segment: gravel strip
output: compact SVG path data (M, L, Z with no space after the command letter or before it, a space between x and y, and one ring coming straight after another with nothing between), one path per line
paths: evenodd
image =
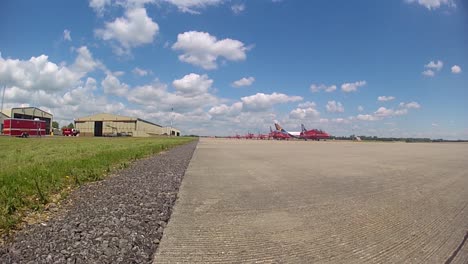
M67 203L54 218L45 223L28 226L15 235L14 241L0 248L0 263L150 263L162 237L163 231L170 217L182 179L198 142L192 142L152 157L134 162L131 166L102 181L83 186L71 194Z

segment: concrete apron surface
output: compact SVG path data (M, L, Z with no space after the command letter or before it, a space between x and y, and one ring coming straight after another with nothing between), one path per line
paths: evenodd
M468 263L468 246L465 242L468 228L468 144L406 143L324 142L202 139L186 172L174 211L154 259L154 263Z

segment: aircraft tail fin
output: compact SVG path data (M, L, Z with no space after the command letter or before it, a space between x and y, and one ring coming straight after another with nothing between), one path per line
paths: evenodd
M275 126L276 130L281 131L286 131L277 123L275 123Z

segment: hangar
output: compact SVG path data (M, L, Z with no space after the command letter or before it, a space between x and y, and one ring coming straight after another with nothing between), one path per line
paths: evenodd
M11 111L11 118L26 119L36 119L36 118L41 120L46 121L46 134L50 134L53 115L38 108L34 107L20 107L16 108L12 108Z
M4 120L9 118L9 116L0 111L0 133L3 133L3 128Z
M168 128L139 118L103 113L75 119L75 128L80 130L80 136L101 136L124 135L128 135L136 137L145 137L169 134L176 136L180 136L180 130L173 128Z
M163 128L162 132L163 130L163 135L180 136L181 136L181 134L180 130L177 129L173 127L163 127L162 130Z

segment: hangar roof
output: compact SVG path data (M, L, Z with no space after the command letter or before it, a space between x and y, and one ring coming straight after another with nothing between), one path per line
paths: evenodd
M133 122L139 121L154 125L160 127L162 127L160 125L138 118L126 116L110 114L106 113L101 113L93 115L79 118L75 119L75 122L96 121L128 121L126 122L135 121Z
M19 113L29 115L33 115L39 117L37 116L52 118L53 116L53 115L43 110L36 107L16 107L11 109L11 114L13 117L13 113Z
M10 116L0 111L0 116L4 118L10 118Z

